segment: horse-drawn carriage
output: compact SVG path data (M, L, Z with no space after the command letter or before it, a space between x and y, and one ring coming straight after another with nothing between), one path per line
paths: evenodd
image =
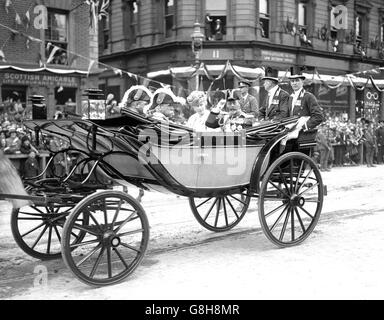
M98 286L112 284L122 280L134 271L144 257L149 239L149 224L144 210L139 201L126 193L116 190L115 185L133 185L141 189L175 193L188 198L192 213L203 227L215 232L227 231L237 225L246 213L252 198L258 198L258 213L261 226L265 234L274 244L283 247L299 244L309 236L317 223L322 209L324 190L322 179L317 166L308 154L315 142L314 133L303 133L291 140L286 139L295 129L298 118L291 118L275 123L265 123L237 133L198 133L184 126L153 121L128 110L118 117L104 120L33 120L26 122L26 127L34 133L36 140L44 143L49 136L65 140L67 147L54 153L47 165L47 169L55 158L61 154L76 156L76 160L68 173L63 177L43 178L44 172L36 179L24 181L31 205L13 211L11 221L12 232L18 245L29 255L44 260L62 257L75 276L85 283ZM0 198L10 199L18 196L2 194Z

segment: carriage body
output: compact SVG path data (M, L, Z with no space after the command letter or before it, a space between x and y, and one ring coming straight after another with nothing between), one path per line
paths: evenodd
M61 255L69 268L83 282L97 286L115 283L125 278L138 266L144 255L149 237L149 226L144 210L137 199L112 189L117 185L133 185L144 190L153 190L177 194L188 198L192 212L199 223L208 230L220 232L229 230L238 224L244 216L252 198L258 198L258 208L261 227L268 238L275 244L281 247L296 245L305 240L313 230L321 213L323 198L323 183L317 166L310 157L310 149L315 143L315 132L305 133L288 140L288 136L293 133L297 118L290 118L278 123L266 123L238 133L198 133L183 126L152 121L128 111L124 116L103 120L31 120L25 125L40 140L45 140L46 136L58 137L66 141L66 148L53 153L52 160L60 154L76 154L77 161L65 176L26 182L27 188L35 204L28 209L15 210L12 216L12 228L16 241L25 252L39 259L52 259ZM29 219L41 220L42 232L35 237L29 226L22 232L23 223ZM53 250L52 237L55 233L58 249ZM120 264L118 268L112 260L113 254ZM43 244L39 243L47 233L49 238ZM91 264L85 272L82 268L87 262ZM124 237L134 237L128 244ZM123 250L129 251L125 256Z

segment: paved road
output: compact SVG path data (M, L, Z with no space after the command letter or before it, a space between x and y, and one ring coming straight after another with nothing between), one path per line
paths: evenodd
M0 223L0 297L4 299L175 299L304 299L339 299L383 299L384 277L382 273L384 262L384 253L381 249L384 243L382 228L384 224L384 204L381 199L384 192L384 165L374 168L358 167L336 168L332 172L323 174L323 178L328 187L328 195L325 200L322 216L314 232L302 245L287 249L278 249L263 235L258 223L255 200L243 221L234 229L224 234L214 234L199 226L191 214L186 200L172 195L146 194L142 202L147 212L151 227L151 236L149 248L141 266L126 281L114 286L96 289L87 287L72 276L61 260L41 263L27 256L16 247L10 234L8 224L7 206L3 204ZM36 282L38 270L48 268L48 285L40 285Z

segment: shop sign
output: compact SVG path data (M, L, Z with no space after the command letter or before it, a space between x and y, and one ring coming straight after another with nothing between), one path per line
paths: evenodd
M272 62L284 63L295 64L296 58L297 57L293 54L281 52L272 51L268 50L261 50L261 59L265 61Z
M0 73L0 84L24 85L51 86L75 87L79 87L79 82L77 77L61 75L53 74L42 74L24 73L8 72Z

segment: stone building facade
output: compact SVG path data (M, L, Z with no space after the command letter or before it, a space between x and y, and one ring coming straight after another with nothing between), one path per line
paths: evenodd
M0 0L0 49L4 53L4 58L0 60L0 103L16 92L24 105L31 105L27 98L34 94L43 95L46 100L48 117L52 117L58 108L62 109L67 108L65 104L71 99L73 103L67 103L70 107L72 112L80 110L83 90L87 88L97 86L97 80L88 75L90 60L98 60L98 44L97 27L91 30L90 21L89 6L82 0L70 0L66 1L56 0L14 0L10 2L4 0ZM44 7L47 11L45 15Z
M191 36L195 22L199 22L206 37L203 44L203 50L199 59L207 65L224 65L228 60L234 65L251 68L264 67L283 73L293 67L302 68L306 73L315 74L317 80L311 86L311 90L317 95L323 105L330 113L345 114L352 119L364 115L363 109L368 91L373 97L372 87L362 91L355 90L348 82L337 88L333 87L338 83L333 80L345 75L378 68L384 65L384 5L383 0L223 0L111 0L110 17L100 22L99 37L100 61L117 68L174 85L181 84L189 89L193 89L193 79L176 79L166 72L170 68L192 66L195 61L195 56L191 49ZM100 79L100 86L120 97L127 88L132 85L132 78L105 72ZM377 100L373 103L375 110L370 110L378 116L383 116L383 95L378 91ZM228 74L226 87L236 87L238 79ZM331 81L331 88L318 80ZM206 90L210 82L205 80L202 87ZM210 24L205 22L206 14L210 15ZM262 88L258 99L264 98ZM220 18L220 27L216 23Z

